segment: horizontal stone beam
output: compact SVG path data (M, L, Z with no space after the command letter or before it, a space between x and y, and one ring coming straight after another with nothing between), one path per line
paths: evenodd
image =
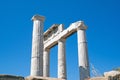
M46 77L34 76L29 76L24 79L26 80L63 80L65 79L56 78Z
M68 37L77 31L77 29L81 27L82 26L85 26L83 22L84 21L78 21L76 22L71 24L68 28L64 30L56 36L51 39L47 41L44 41L44 49L49 48L51 48L57 44L59 39L64 38L64 39ZM59 27L59 26L58 25L58 27ZM84 27L82 27L82 28L83 28Z

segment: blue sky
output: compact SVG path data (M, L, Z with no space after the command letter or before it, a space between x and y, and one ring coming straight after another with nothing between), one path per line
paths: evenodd
M106 71L112 70L112 69L120 66L119 61L120 63L120 57L119 59L120 53L120 22L120 0L48 0L0 0L0 53L0 74L11 74L24 76L28 76L30 72L30 62L31 52L32 34L32 30L33 24L31 20L31 17L35 14L39 14L45 16L46 18L44 25L44 31L48 29L51 25L55 23L58 24L64 24L66 29L72 22L74 22L81 20L85 22L85 23L88 27L87 34L88 46L89 58L90 62L94 65L96 69L98 69L101 74ZM79 80L78 60L77 47L77 36L78 35L74 34L66 40L66 44L67 66L67 72L68 80ZM51 61L50 69L51 77L57 77L57 46L55 46L55 47L51 49L50 54L50 63Z

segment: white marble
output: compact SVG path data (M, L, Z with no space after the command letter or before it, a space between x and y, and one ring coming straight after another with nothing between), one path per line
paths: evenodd
M31 71L30 75L33 76L43 76L43 46L44 48L43 43L43 27L44 17L43 16L35 15L35 17L34 15L32 19L33 21L33 29L32 44L32 49L31 64Z
M40 76L49 77L49 73L50 61L50 48L58 44L58 78L65 80L66 80L67 76L66 71L66 61L65 44L66 38L70 36L74 33L77 32L78 40L78 52L79 62L80 76L80 80L85 80L85 79L90 77L88 55L87 44L85 31L87 28L82 21L78 21L74 23L71 24L67 29L63 30L63 26L62 24L58 25L53 25L48 31L43 34L43 26L44 18L43 16L35 15L32 19L34 24L33 25L33 30L32 47L32 56L31 63L31 76ZM53 31L57 29L58 29L57 32ZM44 49L44 53L43 55L43 51ZM44 34L44 38L43 36ZM45 38L47 39L44 39Z
M51 50L48 49L44 50L43 59L43 76L45 77L49 77L49 73L50 65L50 51Z
M58 78L65 79L67 78L66 73L66 59L65 46L65 39L60 39L58 42Z
M50 34L55 36L51 36L51 38L46 39L44 42L44 49L50 48L49 49L56 45L58 45L58 78L60 78L66 80L67 77L66 72L66 65L65 50L65 39L70 36L74 33L77 32L78 40L78 55L79 59L78 63L79 61L80 76L80 80L85 80L83 79L88 78L90 77L89 66L88 55L87 44L85 31L87 28L84 24L84 22L82 21L78 21L76 22L71 24L67 29L63 30L63 26L62 24L58 26L58 25L55 27L58 27L58 32L57 34L55 33ZM43 70L47 72L46 73L45 75L47 75L49 71L47 70ZM47 31L55 30L53 29L51 29L51 28ZM47 53L49 52L45 52L45 56L46 54ZM46 67L48 67L47 64L46 62ZM53 28L55 26L52 27ZM47 59L46 60L47 62Z
M60 33L54 35L57 35L53 37L48 39L49 40L44 41L44 49L49 48L51 48L55 45L57 45L59 39L64 38L66 38L70 36L71 35L73 35L71 34L77 32L77 28L82 25L83 25L83 22L82 21L78 21L76 22L71 24L67 29L63 30L63 24L61 24L57 27L59 27L58 30L59 28L58 32Z
M107 77L111 76L112 77L119 75L120 75L120 72L119 71L111 70L113 71L104 72L104 76Z
M80 76L80 80L85 80L85 79L90 77L89 67L88 54L87 46L86 35L85 31L87 28L84 24L80 26L79 26L77 30L78 42L78 56L79 62Z

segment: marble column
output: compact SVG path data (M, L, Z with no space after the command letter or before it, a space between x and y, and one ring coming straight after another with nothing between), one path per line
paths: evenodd
M80 76L80 80L85 80L85 79L90 77L89 65L88 56L87 43L86 39L86 35L85 31L87 28L84 24L80 26L79 26L77 30L78 42L78 54L79 62L78 60L79 64Z
M64 79L65 80L67 78L66 75L66 60L65 47L65 39L60 39L58 42L58 78Z
M32 49L31 64L31 71L30 75L33 76L43 76L43 46L44 48L43 43L43 27L44 17L42 16L36 15L32 17L33 23L33 29L32 44Z
M49 72L50 64L49 66L50 62L50 50L49 49L45 49L44 51L43 58L43 76L45 77L49 77Z

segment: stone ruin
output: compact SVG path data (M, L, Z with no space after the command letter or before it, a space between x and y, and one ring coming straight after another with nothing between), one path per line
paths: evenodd
M4 75L0 75L0 80L67 80L66 72L66 50L65 52L66 48L65 43L67 38L72 35L72 34L77 32L77 36L78 40L77 39L78 45L78 58L79 66L78 64L80 75L80 79L78 80L120 80L120 74L110 77L103 77L97 78L99 77L94 78L90 78L89 62L88 57L87 43L86 36L86 30L87 28L83 21L78 21L74 23L73 23L66 29L65 30L63 24L55 24L50 27L46 32L43 32L44 24L44 17L42 16L36 15L32 17L33 23L33 27L32 44L32 48L31 63L31 67L30 76L29 76L25 78L20 76ZM50 78L49 74L50 72L49 67L50 69L50 50L54 45L58 45L58 78Z
M86 80L120 80L120 72L118 71L111 71L107 72L104 72L104 75L101 77L96 77L88 79Z
M33 23L33 28L32 49L31 66L31 71L30 76L37 76L46 77L50 77L49 74L49 65L50 59L49 61L50 54L50 50L53 46L58 45L58 78L63 80L67 80L66 71L66 55L65 50L66 48L65 43L67 38L72 35L72 34L77 32L78 41L78 53L79 61L78 59L79 64L80 74L80 80L84 80L85 78L89 78L90 76L89 68L88 55L87 47L86 32L85 32L87 28L84 23L83 21L78 21L74 23L73 23L66 29L65 30L63 24L55 24L50 27L46 32L43 32L44 24L44 17L42 16L36 15L32 17Z
M80 76L80 80L83 80L90 77L89 66L88 58L87 43L86 36L86 32L85 32L87 28L84 23L83 21L78 21L74 23L73 23L66 29L65 30L63 24L55 24L50 27L46 32L43 32L44 24L44 17L42 16L36 15L32 17L33 22L33 26L32 43L32 48L31 63L31 67L30 76L29 76L25 78L19 76L5 75L0 75L0 80L25 80L23 79L30 80L67 80L66 71L66 49L65 42L66 44L66 39L74 33L77 32L78 41L78 53L79 61L78 59L79 64ZM50 66L50 59L49 61L50 54L50 50L54 45L58 45L58 78L50 78L49 74L50 72L49 68Z
M31 67L30 76L29 76L25 78L19 76L5 75L0 75L0 80L25 80L23 79L30 80L67 80L66 71L66 48L65 43L67 38L72 35L72 34L77 32L78 41L78 54L79 59L78 61L79 63L78 68L79 66L80 76L80 80L83 80L87 78L90 78L89 63L88 58L87 43L86 36L86 32L85 32L87 28L83 21L78 21L74 23L73 23L66 29L65 30L63 24L55 24L50 27L46 32L43 32L44 24L44 17L42 16L36 15L32 17L33 25L32 45L31 65ZM49 74L50 72L49 68L50 62L49 58L50 56L50 50L54 45L58 45L58 77L56 78L50 78Z

